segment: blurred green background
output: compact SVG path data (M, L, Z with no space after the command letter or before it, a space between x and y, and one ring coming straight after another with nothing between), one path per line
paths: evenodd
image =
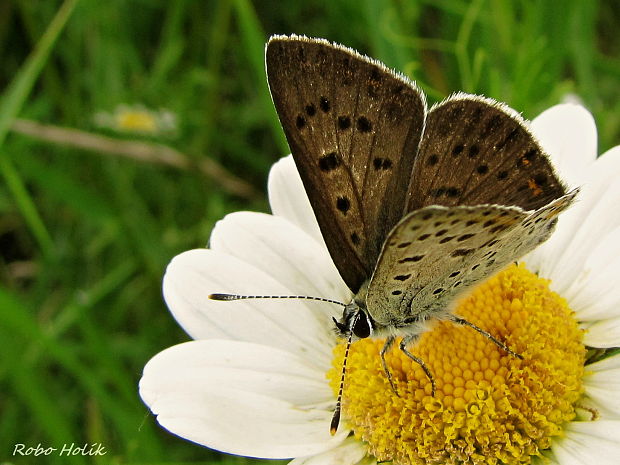
M571 94L578 95L597 118L600 152L620 142L620 8L616 1L387 0L291 1L210 0L206 1L122 0L98 1L0 0L0 355L0 463L151 464L246 463L246 459L224 456L175 437L161 429L137 396L137 384L145 362L162 349L188 339L170 316L161 297L161 278L167 263L178 252L206 245L213 224L228 212L244 209L267 211L265 188L269 166L288 151L268 94L263 67L264 43L271 33L297 33L323 37L346 44L383 61L418 81L432 103L457 90L480 93L506 102L530 118ZM102 443L109 453L102 457L12 457L15 443L54 445L69 443Z

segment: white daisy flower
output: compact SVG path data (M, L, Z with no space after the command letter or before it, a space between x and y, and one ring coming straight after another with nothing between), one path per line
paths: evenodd
M472 330L441 322L423 336L412 351L424 359L436 379L437 394L431 397L429 380L415 363L395 349L386 356L401 396L392 392L377 355L383 342L368 338L354 343L349 354L341 427L333 437L328 432L337 394L344 347L333 331L331 317L339 317L343 309L333 304L303 300L250 300L218 303L207 298L211 293L309 295L349 302L352 296L330 259L291 156L276 163L269 176L269 196L273 215L245 212L230 214L215 226L208 249L191 250L172 259L163 282L164 297L175 318L195 341L177 345L158 354L145 366L139 392L164 428L190 441L228 453L261 458L294 458L292 464L370 464L386 461L402 464L617 464L620 453L620 359L617 355L589 364L586 347L609 348L620 344L620 229L620 145L596 159L596 129L590 113L578 105L564 104L549 109L532 122L533 131L550 154L563 180L583 189L578 202L561 216L554 236L516 266L512 266L481 285L459 303L456 312L509 342L525 360L508 355Z
M111 129L117 132L155 136L162 135L174 135L178 130L177 118L175 114L166 109L153 110L141 104L130 105L126 104L119 104L111 113L102 111L95 114L93 118L96 125L101 128Z

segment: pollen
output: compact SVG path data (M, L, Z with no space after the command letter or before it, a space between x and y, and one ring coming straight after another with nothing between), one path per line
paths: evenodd
M550 446L552 438L562 434L564 424L576 417L576 407L583 392L582 382L586 351L582 341L583 333L564 299L549 289L549 282L528 271L523 265L514 265L479 285L456 304L455 313L489 332L523 357L517 359L474 330L443 321L436 323L409 351L425 361L436 382L436 394L432 397L431 384L421 367L395 347L385 356L399 394L393 391L382 367L379 354L384 340L366 339L355 342L350 350L343 396L343 421L379 462L390 461L402 465L456 464L493 465L528 464ZM327 374L331 387L337 392L345 344L338 344L334 350L333 366Z

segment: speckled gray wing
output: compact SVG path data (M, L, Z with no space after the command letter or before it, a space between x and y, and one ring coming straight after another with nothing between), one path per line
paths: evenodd
M447 206L492 204L518 206L525 210L535 210L564 195L566 191L556 174L547 156L519 114L507 106L483 97L459 93L434 106L428 114L425 131L412 177L407 212L434 204Z
M288 37L276 36L269 41L266 51L267 74L273 101L329 251L343 279L354 293L370 277L387 233L403 216L408 186L424 124L426 106L423 94L408 79L389 70L385 66L350 49L321 40L295 36Z
M527 253L546 240L553 232L558 214L571 204L578 191L574 191L535 211L525 212L521 208L492 205L447 207L437 206L426 207L409 214L390 232L369 286L366 301L369 312L379 325L403 327L417 320L437 316L450 310L455 297Z

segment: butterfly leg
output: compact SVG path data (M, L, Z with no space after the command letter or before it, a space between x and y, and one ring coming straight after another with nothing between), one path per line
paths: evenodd
M391 349L395 341L395 336L389 336L386 341L380 353L383 368L392 389L395 394L400 397L397 390L396 386L393 380L392 375L386 362L385 357L386 353Z
M435 397L436 388L435 381L430 370L422 359L416 356L407 350L407 346L414 344L418 339L420 335L408 335L403 338L400 343L400 350L406 355L420 365L423 370L431 383L432 391L432 396Z
M478 332L482 335L489 339L494 343L500 348L511 355L522 360L523 356L513 351L506 345L497 339L492 335L488 332L482 329L465 319L454 315L449 315L450 321L458 325L470 327Z

